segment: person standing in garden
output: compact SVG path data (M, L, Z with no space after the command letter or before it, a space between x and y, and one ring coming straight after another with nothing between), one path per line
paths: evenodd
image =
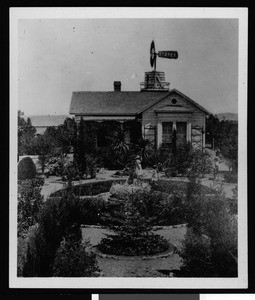
M142 169L141 163L141 159L139 155L138 154L135 158L135 174L137 178L137 183L139 184L141 183Z

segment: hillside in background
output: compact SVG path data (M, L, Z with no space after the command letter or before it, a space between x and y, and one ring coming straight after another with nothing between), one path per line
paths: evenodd
M234 113L218 113L220 114L216 114L219 120L223 120L225 117L225 120L234 121L236 121L237 123L238 119L238 114Z

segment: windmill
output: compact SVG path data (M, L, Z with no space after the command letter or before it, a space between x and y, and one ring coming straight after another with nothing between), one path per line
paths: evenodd
M152 41L150 47L150 64L153 69L154 67L154 70L149 72L145 72L145 81L141 83L141 91L168 91L169 89L170 83L165 81L165 74L164 72L156 71L156 62L157 56L160 57L170 59L177 59L178 57L178 53L179 52L170 50L164 51L158 51L158 54L155 49L155 45L154 41Z
M159 51L157 54L155 49L155 45L154 41L151 42L150 51L150 63L152 68L154 65L154 69L156 72L156 60L157 56L160 57L171 59L177 59L178 57L178 52L176 51Z

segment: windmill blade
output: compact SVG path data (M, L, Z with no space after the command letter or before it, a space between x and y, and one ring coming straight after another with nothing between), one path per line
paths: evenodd
M158 51L158 57L162 57L172 59L177 59L178 57L178 52L176 51Z
M156 54L154 41L151 42L150 51L150 62L152 68L156 62Z

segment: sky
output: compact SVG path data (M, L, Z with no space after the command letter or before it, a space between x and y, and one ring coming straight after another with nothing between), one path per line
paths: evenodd
M166 81L170 81L170 89L175 88L201 105L214 114L225 112L237 113L238 109L238 19L172 19L168 18L156 19L95 19L20 19L18 25L18 108L27 115L49 114L54 115L68 114L72 91L113 91L113 81L122 81L122 91L140 91L140 82L144 82L144 72L151 71L149 51L151 42L154 39L156 51L165 50L178 50L178 59L157 58L157 71L165 71Z

